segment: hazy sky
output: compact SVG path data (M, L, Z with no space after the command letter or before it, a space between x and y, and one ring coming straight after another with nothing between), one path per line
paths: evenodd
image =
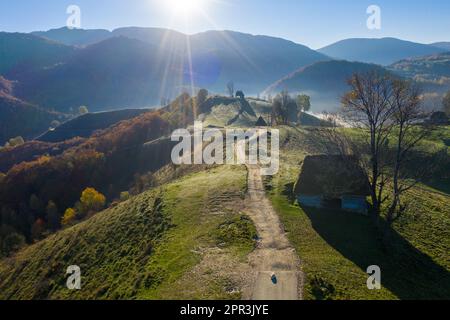
M310 46L315 49L339 40L352 37L395 37L425 43L441 41L450 41L450 0L430 0L426 1L410 0L237 0L183 0L201 3L202 10L175 9L181 0L0 0L0 31L25 32L54 28L64 26L68 17L65 9L70 5L78 5L81 10L82 28L100 28L111 29L126 26L161 27L171 28L188 33L194 33L212 29L225 29L257 34L263 34L281 37ZM366 11L369 5L378 5L381 9L381 30L369 30L366 25L368 15Z

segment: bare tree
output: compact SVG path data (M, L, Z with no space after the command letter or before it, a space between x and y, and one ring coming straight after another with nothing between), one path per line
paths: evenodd
M349 82L351 89L342 99L343 109L342 116L351 126L360 128L364 130L368 133L367 147L368 158L362 158L363 162L362 164L369 173L369 181L373 210L376 219L380 218L381 208L382 204L388 199L384 193L386 185L390 177L389 172L388 150L389 136L395 126L393 119L394 108L390 101L393 95L393 80L389 76L379 74L375 72L371 72L366 74L357 74L353 75Z
M409 82L399 80L393 81L393 92L391 104L394 111L393 116L396 127L395 134L396 144L393 162L392 192L391 201L387 214L387 221L389 226L402 215L407 208L407 204L402 201L402 195L417 184L423 175L419 166L415 166L418 170L415 175L415 179L409 180L403 173L403 169L407 164L410 159L410 155L420 141L424 139L430 132L433 128L429 125L423 125L425 119L430 115L423 110L420 95L420 90Z
M234 97L235 90L234 83L235 82L231 81L227 83L227 91L230 97Z
M277 124L281 124L285 125L289 123L290 116L297 116L297 104L292 98L287 90L284 90L276 96L273 100L272 107L272 111L273 117Z
M386 203L388 208L386 221L389 228L405 212L407 205L403 198L404 194L424 178L427 171L433 171L433 162L424 166L414 162L418 144L426 137L433 128L423 121L430 115L424 111L419 88L410 82L394 78L390 76L373 73L354 75L349 82L352 90L346 94L342 100L344 117L352 126L362 128L368 135L365 147L358 149L344 141L337 142L342 146L350 147L354 153L358 154L362 164L367 168L371 193L373 211L378 222L380 217L382 205ZM411 167L415 168L413 173Z

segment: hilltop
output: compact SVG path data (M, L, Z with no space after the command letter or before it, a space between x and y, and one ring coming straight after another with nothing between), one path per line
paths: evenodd
M447 50L431 45L422 44L393 38L369 39L357 38L355 39L346 39L320 49L317 51L336 59L344 59L350 61L355 61L369 63L373 63L386 66L403 59L408 58L445 52Z

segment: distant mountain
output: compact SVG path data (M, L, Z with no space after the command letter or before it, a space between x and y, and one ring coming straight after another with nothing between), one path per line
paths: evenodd
M182 84L183 68L183 57L150 44L124 37L115 37L87 47L81 50L71 59L66 63L53 68L30 74L20 80L16 90L16 94L26 100L40 105L51 106L60 111L69 111L82 105L87 105L90 111L98 111L109 109L150 106L159 102L161 96L172 96L177 89L177 85Z
M430 44L432 46L444 49L445 50L450 51L450 42L439 42Z
M285 77L271 85L265 92L266 95L273 95L283 90L287 90L292 93L304 93L311 96L312 111L319 112L326 110L331 111L335 110L340 104L340 98L349 88L346 81L355 73L362 73L375 70L381 73L387 72L387 70L374 64L369 64L356 62L340 61L327 61L316 63L301 69Z
M19 78L17 89L17 95L36 104L49 106L61 111L67 111L80 105L88 105L91 111L119 108L148 107L159 103L162 97L175 97L182 91L192 92L194 88L204 87L211 91L220 93L225 91L226 84L230 81L235 82L235 88L243 90L248 94L260 92L271 83L296 69L318 61L327 60L327 57L304 46L281 39L263 36L256 36L228 31L212 31L189 36L171 30L150 28L124 28L113 31L114 37L78 50L67 62L46 69L28 73Z
M444 52L444 49L428 45L411 42L393 38L371 39L364 39L351 39L343 40L318 50L320 52L333 58L354 61L384 65L389 65L397 61L407 58L434 54Z
M243 90L253 93L257 93L270 83L288 73L301 67L319 61L330 59L305 46L283 39L265 36L258 36L230 31L209 31L188 36L181 33L165 29L147 28L121 28L113 31L113 34L120 35L150 43L157 44L166 50L177 52L192 57L193 79L198 86L205 86L212 90L223 92L227 82L234 81L236 86Z
M75 49L65 45L29 34L0 32L0 75L3 75L10 79L16 80L16 75L26 71L26 72L52 66L65 61L74 53Z
M90 30L80 29L70 29L66 27L62 27L64 28L53 29L46 31L42 31L32 32L32 34L37 36L58 42L66 45L75 46L84 46L96 43L107 39L113 36L110 31L101 29L94 29Z

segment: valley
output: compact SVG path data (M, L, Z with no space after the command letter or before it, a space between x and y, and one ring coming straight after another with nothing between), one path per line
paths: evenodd
M214 30L190 34L163 28L130 27L114 29L56 29L26 33L0 32L0 300L442 300L450 299L450 174L450 59L447 42L425 44L393 38L348 38L318 50L282 38L231 31ZM260 163L263 155L277 168L267 176L266 164L233 161L246 158L255 140ZM72 265L81 269L81 288L73 290L68 287L66 269ZM382 271L380 290L368 288L368 270L375 265ZM256 132L243 139L244 148L234 147L242 136L230 136L228 132ZM187 148L176 144L184 132ZM209 309L189 309L193 312L214 313ZM327 177L323 166L335 167ZM316 162L305 176L308 161ZM192 141L202 146L192 148Z

